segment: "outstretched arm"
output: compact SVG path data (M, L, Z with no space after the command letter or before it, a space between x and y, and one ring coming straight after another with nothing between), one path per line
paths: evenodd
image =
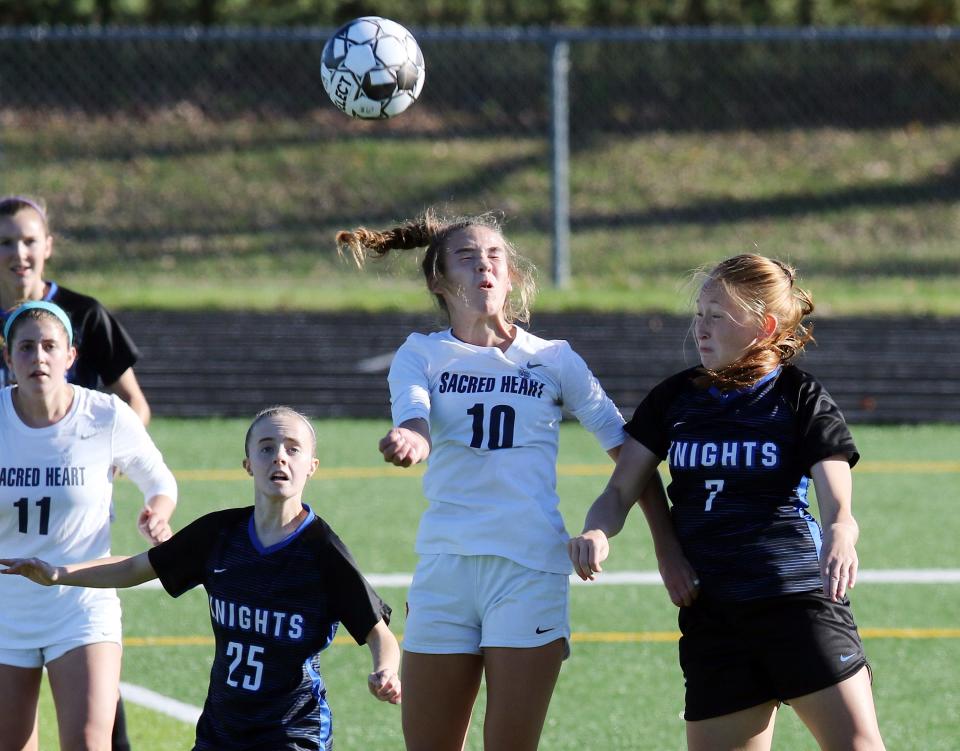
M176 501L166 494L157 494L147 500L138 517L138 528L140 532L151 544L156 545L169 539L173 533L169 521L176 507Z
M400 426L391 429L379 443L379 449L383 455L386 462L403 467L408 467L428 459L431 447L429 423L424 418L414 418L403 422Z
M609 538L615 536L622 528L627 515L656 469L658 458L644 446L628 436L625 443L621 445L615 469L606 487L589 509L580 535L571 539L568 544L568 552L577 574L584 580L594 580L594 574L602 571L601 563L609 556Z
M659 572L672 602L678 606L690 606L699 594L699 581L694 570L685 557L675 533L667 499L659 473L654 472L638 501L643 512L650 530L658 563Z
M609 539L620 531L633 504L638 503L643 511L652 535L660 573L672 602L678 606L692 604L699 591L699 580L684 555L675 534L662 482L656 469L660 459L645 446L629 436L621 447L614 472L604 491L593 504L588 512L581 535L569 541L568 550L577 574L584 580L593 580L595 574L602 571L601 563L609 556Z
M855 546L859 536L859 527L852 514L852 476L847 458L843 456L832 456L814 465L811 470L820 511L823 534L820 561L822 581L824 593L834 601L842 600L848 588L853 588L856 582L859 563Z
M0 570L0 574L20 575L42 585L49 586L54 584L95 588L132 587L157 577L146 552L135 556L116 556L60 566L54 566L38 558L16 559L0 559L0 564L8 567Z
M398 674L400 658L400 650L396 639L384 621L380 620L369 633L366 638L366 642L370 650L373 661L373 670L368 677L368 687L372 695L381 701L397 704L401 702L401 686Z

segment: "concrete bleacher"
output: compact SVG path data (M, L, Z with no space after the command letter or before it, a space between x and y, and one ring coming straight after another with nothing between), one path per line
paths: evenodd
M128 310L119 315L143 353L136 371L157 416L249 416L267 404L288 403L316 417L390 417L386 374L392 354L411 331L427 332L441 328L440 318L430 314L157 312ZM960 349L957 345L958 320L918 317L914 318L824 318L815 321L816 343L798 364L816 374L834 396L850 422L900 423L960 420ZM651 386L666 376L696 362L688 317L623 314L543 314L536 314L529 330L544 337L567 339L583 357L627 417Z

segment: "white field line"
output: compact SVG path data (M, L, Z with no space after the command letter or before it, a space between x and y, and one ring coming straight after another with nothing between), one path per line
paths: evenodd
M120 682L120 690L124 701L136 704L171 717L178 720L195 726L201 714L201 708L176 700L135 684Z
M858 572L858 583L906 584L929 584L960 583L960 569L869 569ZM650 571L609 571L601 574L592 582L584 582L574 575L570 575L571 584L578 585L588 584L592 586L605 585L659 585L663 583L658 572ZM413 574L404 573L367 574L367 578L374 587L392 588L402 588L409 587ZM135 588L155 589L162 588L158 580L152 580Z
M121 682L121 692L124 700L167 715L188 724L195 725L201 713L201 708L181 702L137 685ZM926 584L960 583L960 569L879 569L859 571L858 578L859 583ZM577 585L661 585L661 578L657 572L643 571L622 571L618 572L604 572L593 582L584 582L575 576L571 576L571 583ZM389 573L385 574L372 574L367 577L373 586L386 588L391 587L401 588L410 586L412 575L405 573ZM158 580L153 580L137 587L149 589L161 588Z

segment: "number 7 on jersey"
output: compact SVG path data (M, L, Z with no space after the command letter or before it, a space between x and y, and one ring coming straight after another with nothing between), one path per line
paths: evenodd
M710 491L705 504L705 511L711 511L713 502L717 495L723 490L724 484L724 480L720 479L714 480L705 480L705 488Z

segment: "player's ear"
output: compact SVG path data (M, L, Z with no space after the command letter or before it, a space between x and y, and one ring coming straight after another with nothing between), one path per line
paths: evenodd
M766 313L763 318L762 322L761 329L765 338L769 338L773 336L777 330L778 326L778 321L776 317L770 313Z
M242 461L242 465L248 474L248 475L252 476L253 474L249 459L250 458L244 458Z
M319 464L319 460L315 457L311 459L311 463L309 471L307 476L312 476L318 468Z
M52 256L54 240L53 235L48 233L45 241L44 260L48 259Z
M69 348L67 361L66 365L66 369L69 370L75 362L77 355L77 348L72 345Z
M445 290L446 292L446 286L443 277L437 274L430 279L428 286L430 292L437 295L442 295Z

